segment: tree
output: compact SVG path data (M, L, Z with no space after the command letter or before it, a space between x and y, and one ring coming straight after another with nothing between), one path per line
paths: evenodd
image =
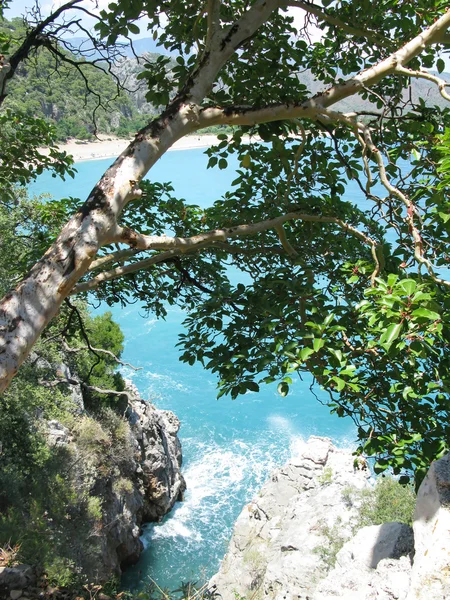
M449 123L449 111L425 101L433 87L448 102L442 54L449 46L450 13L440 2L383 0L370 4L355 0L315 3L292 0L220 0L173 2L118 0L103 11L95 29L108 47L138 28L140 15L148 15L150 31L164 49L178 54L176 67L168 69L169 58L162 56L141 74L149 84L148 101L166 108L138 133L64 225L52 245L14 290L5 295L0 307L0 379L4 390L44 329L70 295L90 291L111 302L137 297L158 313L164 312L164 301L179 302L190 310L182 358L190 363L198 359L220 375L220 393L235 395L257 389L261 381L280 380L279 393L288 393L291 374L309 370L330 393L330 404L337 415L350 415L356 422L362 451L380 456L377 468L416 469L419 478L430 461L449 447L448 402L449 281L438 271L447 265L449 213L445 182L447 138L442 136ZM233 126L233 135L221 134L219 145L210 150L210 167L226 168L228 155L237 154L241 167L232 191L206 211L174 198L169 185L143 182L143 177L176 140L192 132L216 125ZM48 47L47 28L51 28L51 48L57 48L58 19L80 5L74 0L32 26L20 48ZM369 204L365 210L346 198L346 181L354 179ZM232 260L250 279L250 284L231 284L225 267ZM9 59L0 71L0 88L5 92L15 62ZM304 24L295 26L291 8L303 10ZM248 144L245 134L258 135L266 144Z

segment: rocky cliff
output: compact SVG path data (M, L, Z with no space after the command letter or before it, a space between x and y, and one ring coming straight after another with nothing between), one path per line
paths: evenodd
M141 524L158 520L170 510L176 501L182 499L186 484L181 473L182 453L178 437L179 421L173 413L155 408L152 404L141 399L133 386L128 388L128 408L124 418L108 408L94 417L85 411L82 396L74 391L70 400L71 415L63 425L59 420L40 421L39 425L47 441L48 451L58 459L65 481L59 475L63 492L69 495L61 501L64 514L58 523L49 517L45 523L45 531L58 542L61 575L67 571L67 582L71 581L74 574L79 574L81 583L101 583L121 574L124 567L137 561L143 548L140 538ZM0 561L0 597L9 597L7 590L27 589L33 598L40 591L34 588L36 577L43 574L42 585L52 577L41 565L39 574L32 566L6 567Z
M134 452L125 470L120 469L108 480L101 479L95 484L105 500L103 510L104 533L101 537L101 552L105 573L120 574L123 567L136 562L143 548L140 538L140 525L146 522L156 521L169 512L177 500L181 500L186 486L181 471L182 458L181 447L177 434L180 424L176 416L170 412L156 409L153 405L142 400L136 393L129 403L127 418L130 428L130 439ZM97 579L105 579L102 573Z
M448 456L433 464L419 491L414 519L413 528L401 523L388 523L360 528L360 505L357 499L374 487L367 466L360 462L355 468L352 453L335 448L328 439L311 437L300 456L273 474L257 496L242 512L237 521L227 554L218 572L209 583L221 596L223 600L250 599L347 600L442 600L450 598L450 460Z

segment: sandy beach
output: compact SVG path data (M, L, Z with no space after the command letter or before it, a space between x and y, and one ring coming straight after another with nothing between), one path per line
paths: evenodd
M119 138L112 136L101 136L100 140L85 142L74 140L59 145L59 149L73 156L75 162L111 158L117 157L127 146L130 140ZM177 141L170 150L187 150L197 148L206 148L218 142L216 134L208 134L204 135L197 135L187 136ZM42 149L43 153L46 150Z

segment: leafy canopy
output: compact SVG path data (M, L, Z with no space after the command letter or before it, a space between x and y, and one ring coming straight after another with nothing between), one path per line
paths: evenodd
M284 251L278 231L271 229L233 243L233 250L217 248L194 258L184 256L103 286L100 296L110 301L125 300L128 294L137 294L151 311L164 312L164 302L179 301L191 310L181 340L182 360L192 363L197 360L219 375L219 394L236 395L258 390L262 383L278 381L280 394L287 394L293 378L308 370L329 393L329 405L334 413L355 419L361 452L378 457L376 471L392 467L395 473L415 473L420 481L430 461L449 449L449 286L438 281L447 275L450 214L446 180L449 141L441 135L450 124L448 107L435 90L407 77L389 75L355 98L336 105L340 112L356 111L370 132L372 147L368 149L345 119L282 121L235 129L233 135L221 135L217 146L209 150L209 168L226 169L230 155L237 156L240 166L231 191L205 211L170 198L171 188L147 184L147 194L159 202L142 208L139 217L143 232L168 231L178 236L246 223L262 222L293 211L311 216L311 220L291 220L283 226L292 253ZM257 108L282 103L301 103L322 85L331 85L384 59L440 17L445 9L441 2L326 2L322 3L318 20L310 13L303 31L298 31L290 12L279 10L226 63L204 106ZM111 4L98 28L111 42L137 27L140 13L150 17L149 27L163 49L179 54L174 75L180 90L201 62L207 36L207 19L196 2L166 3L138 1ZM168 102L173 83L162 60L147 69L148 97ZM441 53L445 45L430 46L407 65L413 69L444 67ZM247 2L227 1L220 4L221 24L231 26L247 7ZM321 38L312 44L307 36L309 18L321 29ZM358 185L365 201L355 202L348 190L349 179ZM242 134L258 135L265 143L248 144ZM229 264L243 273L240 283L230 276ZM385 173L381 171L376 152L382 153ZM366 237L353 234L351 226ZM422 259L432 262L432 271Z
M309 116L279 120L280 107L297 107L308 99L341 93L344 79L356 81L355 74L378 64L445 15L445 4L434 0L362 2L358 0L328 1L318 5L293 1L280 3L267 20L224 59L217 78L200 103L202 114L213 106L221 114L212 124L234 124L264 108L267 116L233 128L233 133L219 135L218 145L209 150L209 168L227 169L231 156L238 159L239 169L231 190L205 210L174 197L170 183L143 183L144 200L127 206L120 224L150 235L188 237L216 229L227 229L229 239L184 252L143 251L135 248L104 248L76 290L90 291L109 303L140 299L148 310L164 316L166 303L178 303L189 312L181 341L183 361L200 361L219 376L219 395L236 395L258 390L262 383L278 381L280 394L288 394L293 378L308 370L329 394L329 408L339 416L349 416L356 422L360 452L377 456L376 470L391 469L406 476L413 472L419 482L431 461L449 449L449 283L447 278L450 210L448 197L449 115L445 85L432 69L444 70L443 54L448 50L447 34L413 54L406 67L386 69L355 95ZM176 65L169 68L169 56L147 64L141 77L148 82L147 102L168 106L161 122L150 123L148 127L167 126L178 106L188 97L211 52L209 32L218 25L232 37L238 19L258 3L233 0L202 2L117 1L103 11L96 31L110 43L139 30L139 16L146 14L150 34L158 40L161 50L176 55ZM306 9L304 26L295 21L289 5ZM356 200L347 182L357 185L363 200ZM65 202L61 216L65 218L74 203ZM312 42L312 24L321 31Z

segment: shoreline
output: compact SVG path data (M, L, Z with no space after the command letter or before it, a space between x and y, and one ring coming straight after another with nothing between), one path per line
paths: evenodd
M130 139L116 138L113 136L103 136L104 139L88 142L73 140L59 145L58 149L65 152L73 157L75 163L80 162L105 159L110 158L115 158L121 154L132 140ZM200 148L207 148L219 142L217 138L217 134L206 134L202 135L196 135L186 136L177 141L173 145L168 151L188 150ZM46 153L46 148L41 148L41 153Z

